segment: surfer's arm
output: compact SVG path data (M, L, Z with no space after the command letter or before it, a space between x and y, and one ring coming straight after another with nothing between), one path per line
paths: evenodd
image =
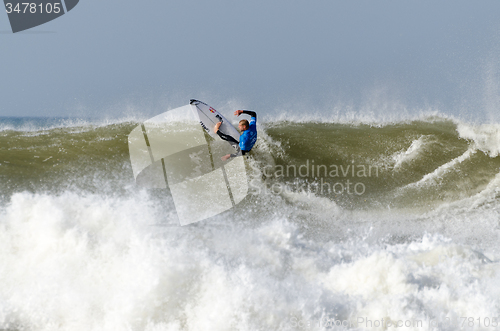
M255 120L257 116L256 112L247 110L239 110L235 111L234 115L237 116L242 115L240 114L245 114L250 115L250 116L255 118Z
M255 120L257 116L256 112L247 110L243 110L242 113L245 114L250 115L250 116L255 118Z
M222 123L223 122L220 122L216 123L216 124L214 128L214 132L218 134L220 133L218 132L220 127Z

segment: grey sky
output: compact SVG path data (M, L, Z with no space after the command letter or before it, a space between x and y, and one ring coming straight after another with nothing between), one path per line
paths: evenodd
M500 0L462 1L287 0L245 1L226 0L148 1L109 0L105 1L81 0L72 11L58 19L25 32L11 34L6 13L0 16L0 116L118 116L122 114L141 113L147 116L185 104L191 98L197 98L219 107L230 104L272 113L287 109L291 112L318 110L327 112L333 104L350 105L361 111L385 102L405 106L410 112L431 107L440 109L444 113L467 117L477 112L486 120L496 120L496 110L499 105Z

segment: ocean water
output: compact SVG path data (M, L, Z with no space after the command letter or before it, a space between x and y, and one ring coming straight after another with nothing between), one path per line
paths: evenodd
M183 227L179 226L169 190L139 188L135 185L128 152L127 136L139 121L92 122L66 119L0 118L0 330L433 330L500 330L500 154L500 125L470 123L437 115L404 120L378 122L359 120L326 121L282 119L258 120L258 141L247 161L250 194L238 206L211 219Z

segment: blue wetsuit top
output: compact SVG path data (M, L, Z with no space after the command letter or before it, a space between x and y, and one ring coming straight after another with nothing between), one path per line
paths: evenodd
M250 111L244 110L243 113L251 116L251 118L249 122L249 128L242 133L240 137L239 146L243 153L244 152L249 152L253 147L257 139L256 120L256 113L252 111Z

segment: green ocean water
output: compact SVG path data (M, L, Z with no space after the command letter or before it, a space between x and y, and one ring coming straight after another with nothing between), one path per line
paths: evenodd
M332 188L337 183L343 183L346 190L348 179L352 184L351 193L335 194L338 202L343 206L368 207L427 207L464 198L478 193L486 187L497 175L500 165L500 157L489 155L487 150L478 150L473 140L460 137L456 123L449 120L438 119L430 121L416 121L378 126L362 124L300 123L272 123L265 130L268 136L279 143L282 153L275 152L276 167L274 174L284 173L283 180L290 182L296 181L297 177L309 183L330 183ZM297 169L303 164L302 175L295 171L286 171L293 164ZM357 192L362 194L355 194L353 185L360 183ZM319 189L320 193L325 192L329 186L324 184L324 190ZM342 186L338 184L335 192L339 192ZM329 197L333 194L322 194Z
M15 192L27 191L34 192L55 192L73 187L97 192L104 189L119 190L124 179L129 178L133 183L133 176L130 168L127 141L127 136L135 124L127 123L99 126L94 125L57 128L29 131L20 131L11 129L0 131L0 184L2 188L2 195L8 196ZM113 184L118 181L119 185Z
M279 193L285 190L313 194L330 199L342 207L350 209L385 208L432 208L444 202L450 202L472 196L482 191L496 176L500 167L500 157L487 150L478 148L474 140L461 137L456 122L438 118L426 121L413 121L381 125L328 123L268 122L259 126L259 140L251 154L251 166L261 175L261 179L267 188ZM72 188L95 192L119 193L125 186L134 184L128 150L128 133L140 123L134 121L104 125L92 124L24 130L9 128L0 131L0 184L2 196L7 197L16 192L55 192Z

